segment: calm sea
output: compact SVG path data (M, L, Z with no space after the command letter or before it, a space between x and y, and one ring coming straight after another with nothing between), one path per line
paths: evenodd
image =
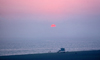
M100 50L100 39L96 38L72 38L74 39L70 38L47 38L41 39L37 38L39 39L1 39L0 42L0 56L10 55L14 55L29 54L33 54L42 53L57 52L59 50L61 49L59 48L65 48L67 52L68 51L76 51L91 50Z

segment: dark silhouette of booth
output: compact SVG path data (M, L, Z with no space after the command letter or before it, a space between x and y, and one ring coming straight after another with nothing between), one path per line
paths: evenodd
M65 53L65 48L61 48L57 53Z

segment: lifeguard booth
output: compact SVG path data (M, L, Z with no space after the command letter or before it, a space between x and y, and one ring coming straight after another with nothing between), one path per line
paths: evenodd
M65 48L61 48L57 53L65 53Z

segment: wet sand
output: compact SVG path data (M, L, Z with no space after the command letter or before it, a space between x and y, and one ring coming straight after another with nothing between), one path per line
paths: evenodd
M5 56L0 56L0 60L100 60L100 50L95 50L91 51L78 51L72 52L58 53L50 53L36 54L31 54L23 55L19 55Z

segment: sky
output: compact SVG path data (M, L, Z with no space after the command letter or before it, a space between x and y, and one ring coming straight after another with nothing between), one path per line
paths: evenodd
M63 38L89 38L95 37L94 38L100 37L100 4L100 0L0 0L0 38L56 38L60 37ZM52 24L54 24L57 26L55 27L51 27Z

